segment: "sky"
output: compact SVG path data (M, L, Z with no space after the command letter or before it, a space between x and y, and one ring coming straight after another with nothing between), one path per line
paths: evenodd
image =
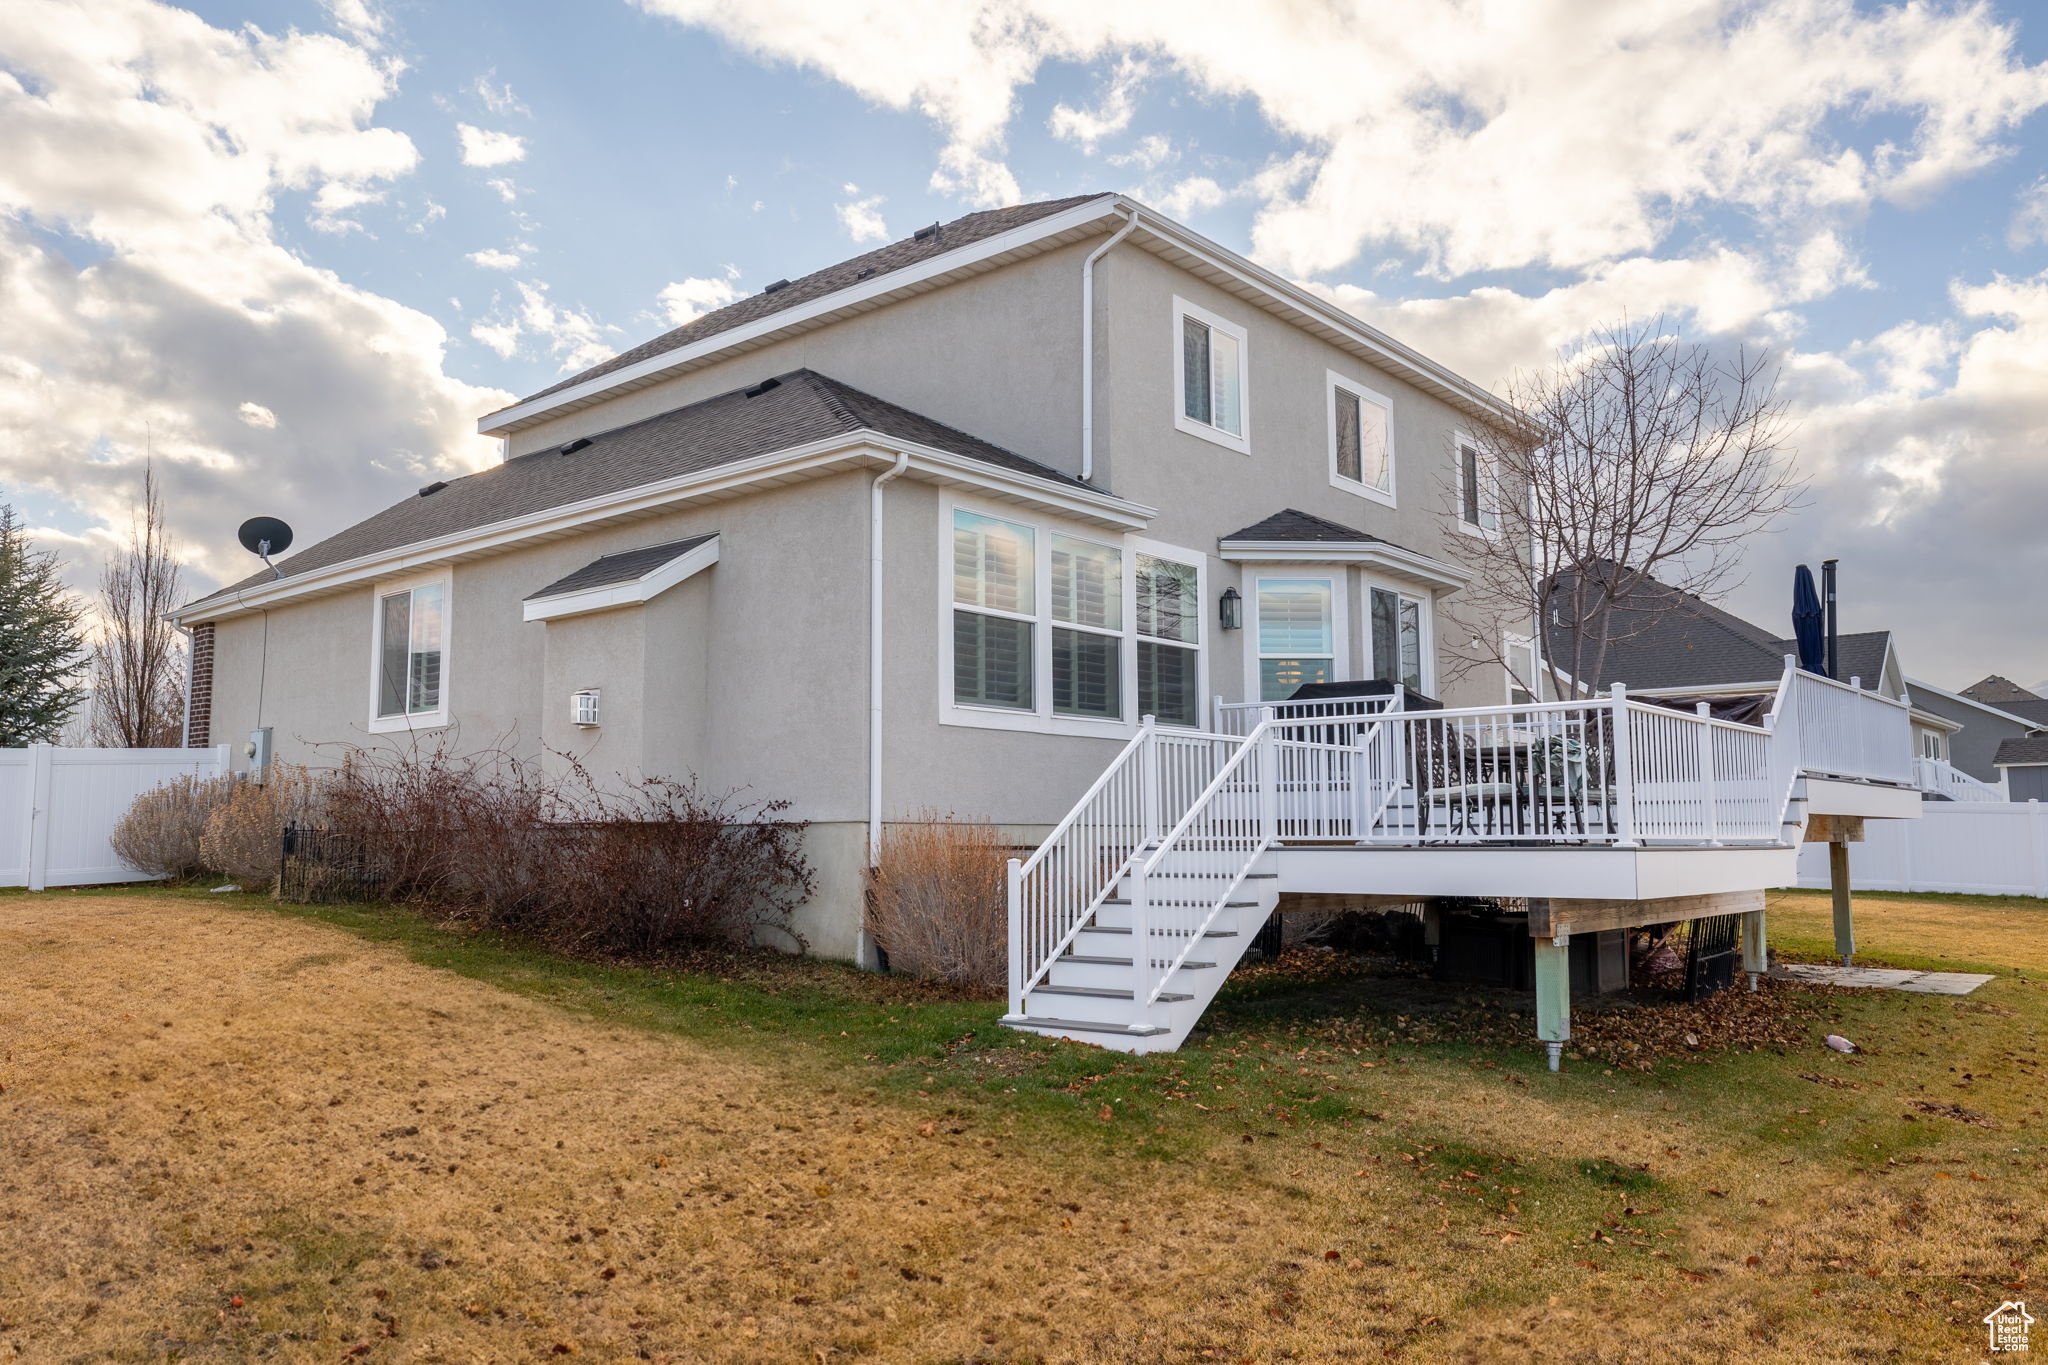
M2048 674L2048 6L1934 0L1895 5L1834 0L1179 0L1174 4L1015 0L896 6L868 0L660 0L204 3L0 0L0 490L85 587L127 527L145 459L161 473L196 591L249 571L233 529L251 514L284 516L308 544L432 481L497 459L476 417L711 308L963 212L1025 199L1120 189L1324 295L1484 386L1496 387L1619 318L1651 319L1715 348L1766 349L1778 368L1807 506L1753 542L1725 606L1785 632L1792 564L1841 559L1844 630L1893 629L1910 674L1955 689L1993 671L2030 685Z

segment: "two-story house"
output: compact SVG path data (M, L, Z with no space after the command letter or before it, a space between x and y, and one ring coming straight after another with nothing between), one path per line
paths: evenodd
M799 926L819 952L860 956L864 877L886 823L933 811L993 822L1035 853L1011 866L1011 1024L1141 1050L1178 1045L1260 924L1284 896L1493 897L1526 907L1543 1037L1555 1063L1568 1032L1570 937L1710 913L1742 916L1745 967L1762 967L1762 887L1787 884L1810 816L1898 813L1917 798L1837 755L1809 773L1801 749L1904 726L1898 703L1807 677L1787 681L1776 732L1612 695L1535 703L1443 623L1475 538L1497 536L1496 493L1473 433L1519 418L1487 392L1318 297L1120 194L1099 194L978 213L752 295L481 419L506 449L498 466L427 488L178 613L193 635L192 743L270 731L281 759L320 762L317 744L451 736L458 747L577 755L590 771L682 776L792 802L820 877ZM1286 705L1302 688L1378 681L1375 699Z

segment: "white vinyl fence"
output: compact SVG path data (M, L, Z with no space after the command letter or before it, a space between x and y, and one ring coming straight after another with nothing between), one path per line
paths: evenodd
M0 749L0 886L44 887L145 880L150 878L119 860L109 842L113 829L139 794L180 775L212 776L229 770L229 747L144 749L67 748L34 744L25 748Z
M1941 892L2048 897L2048 804L2037 802L1925 802L1918 820L1868 820L1865 825L1865 842L1849 844L1852 886L1860 890ZM1804 844L1798 867L1800 886L1822 888L1830 885L1825 844Z

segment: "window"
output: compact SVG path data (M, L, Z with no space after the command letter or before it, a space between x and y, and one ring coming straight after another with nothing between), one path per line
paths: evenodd
M446 723L444 668L448 621L448 582L443 578L384 590L377 593L373 629L372 729L383 731Z
M1121 553L1116 549L1056 534L1051 537L1052 670L1053 711L1060 714L1116 719L1121 716Z
M954 696L959 703L1030 710L1034 708L1035 538L1030 528L960 510L954 520L953 592Z
M1324 578L1260 578L1256 585L1258 680L1260 701L1287 700L1302 684L1332 681L1335 676L1336 645L1333 579Z
M1421 599L1390 589L1375 587L1370 590L1370 626L1373 677L1399 683L1417 692L1425 692L1424 664L1425 654L1423 603Z
M1246 399L1248 364L1245 330L1178 298L1175 302L1176 391L1177 395L1176 427L1242 453L1248 453Z
M1510 705L1528 705L1537 700L1536 690L1540 688L1534 644L1530 637L1509 633L1505 637L1504 653L1508 675L1506 679L1507 700Z
M1473 444L1461 438L1457 444L1458 520L1461 528L1478 534L1495 535L1499 528L1499 516L1493 481L1493 472L1483 453Z
M1390 399L1331 373L1327 374L1330 399L1331 482L1336 486L1390 505L1394 505Z
M1137 644L1137 714L1154 716L1160 723L1195 727L1199 722L1199 632L1202 616L1198 568L1140 552L1136 560L1135 608Z
M941 588L942 628L951 632L951 656L941 660L942 717L948 724L1100 735L1102 724L1123 725L1146 713L1169 725L1199 726L1205 665L1201 653L1202 555L1112 535L1104 539L953 505L943 523L950 538L951 584Z

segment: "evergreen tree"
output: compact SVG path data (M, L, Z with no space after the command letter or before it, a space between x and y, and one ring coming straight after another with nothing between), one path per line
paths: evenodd
M59 580L56 554L35 547L11 507L0 505L0 748L54 742L86 694L79 684L79 672L86 651L78 626L84 607Z

